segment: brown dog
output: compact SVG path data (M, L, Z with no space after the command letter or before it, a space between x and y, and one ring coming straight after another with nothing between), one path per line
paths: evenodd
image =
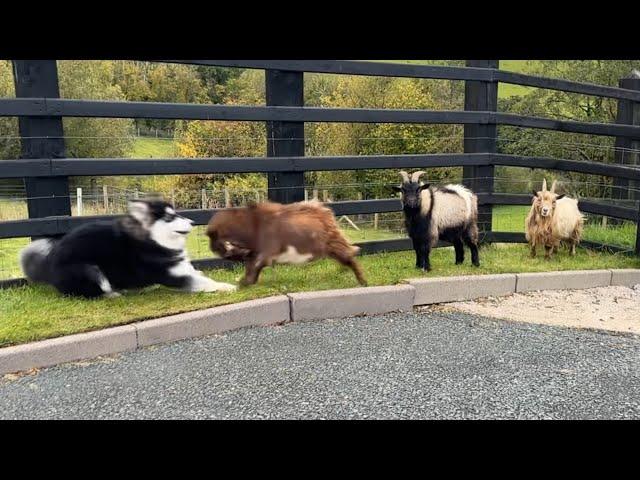
M301 264L318 259L329 257L352 269L360 285L366 285L361 268L354 258L360 249L350 244L340 231L332 211L317 201L282 204L268 202L241 208L226 210L216 214L208 224L207 233L210 239L210 249L224 258L245 263L245 276L241 281L242 285L255 284L262 269L275 263Z

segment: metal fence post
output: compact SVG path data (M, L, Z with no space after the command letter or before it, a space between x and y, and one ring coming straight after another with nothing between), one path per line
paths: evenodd
M266 106L304 106L303 72L294 72L274 70L266 70ZM267 122L267 157L293 156L304 156L305 145L304 140L304 122L276 121L278 122ZM304 201L304 172L278 172L268 174L268 198L276 202L285 203Z
M465 84L465 102L464 107L465 111L497 111L498 82L471 81L467 80ZM464 125L464 153L497 153L497 126L494 124L478 125ZM477 193L493 194L494 188L494 175L495 167L491 166L475 166L463 167L463 183ZM482 233L490 232L492 228L492 205L479 205L478 210L478 220L479 228ZM499 60L466 60L466 67L492 68L499 68Z
M615 163L625 165L640 165L640 155L636 152L630 151L640 149L640 142L631 139L626 137L616 137L615 146ZM628 100L618 100L618 105L616 119L616 124L640 125L640 103ZM640 200L640 192L635 191L640 187L640 182L633 181L628 179L614 177L613 182L613 198L619 200ZM640 90L640 78L633 76L634 77L624 78L619 80L619 87L631 90ZM636 254L640 254L640 228L637 226L637 231L635 249ZM614 219L611 223L616 224L622 223ZM640 223L640 211L636 224ZM634 189L630 191L630 187Z
M62 117L19 117L19 131L21 138L21 159L65 158L65 148ZM26 177L25 182L27 196L29 218L38 218L52 216L66 216L71 215L71 207L68 177L42 177L32 178ZM16 97L45 98L59 98L59 91L57 67L56 60L13 60L13 68Z

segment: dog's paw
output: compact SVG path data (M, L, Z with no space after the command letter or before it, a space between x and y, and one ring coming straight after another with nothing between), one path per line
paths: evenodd
M218 284L217 282L217 290L223 292L233 292L237 290L238 288L237 286L232 284L219 282Z
M237 290L237 286L227 283L221 282L217 282L205 277L199 281L197 286L195 287L194 291L205 292L232 292Z

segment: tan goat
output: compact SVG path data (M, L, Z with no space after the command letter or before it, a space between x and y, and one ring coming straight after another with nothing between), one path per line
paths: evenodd
M545 258L550 258L552 253L557 252L561 242L566 242L571 252L571 255L575 255L575 249L581 238L584 219L578 208L578 200L555 193L556 181L552 184L551 190L547 190L546 178L544 179L542 190L534 193L532 205L525 222L525 235L530 247L532 257L536 257L536 249L540 245L545 247Z

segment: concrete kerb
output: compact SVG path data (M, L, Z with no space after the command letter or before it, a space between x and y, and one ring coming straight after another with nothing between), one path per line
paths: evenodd
M287 296L281 295L233 304L156 319L136 323L138 338L138 347L220 333L240 328L271 325L290 321L290 304Z
M640 284L640 269L632 269L624 270L618 269L616 270L611 270L612 274L611 283L612 286L624 286L631 287Z
M246 327L270 325L294 321L311 320L412 310L413 306L475 299L490 296L503 296L518 292L552 289L582 289L613 285L631 286L640 283L640 270L592 270L588 271L570 271L410 279L401 285L298 293L270 297L134 323L92 332L77 334L10 347L0 348L0 375L129 351L155 344L220 333Z
M581 289L610 286L613 274L612 270L585 270L581 271L568 271L546 272L516 274L517 278L516 293L544 290Z
M0 375L10 373L51 366L63 363L93 358L103 355L109 355L137 349L136 328L130 324L101 330L49 339L32 343L8 347L0 348Z
M293 293L288 295L291 302L291 321L299 321L346 317L355 315L380 314L396 311L409 311L413 310L415 289L410 285L397 285L393 286L368 287L311 292Z
M516 289L516 274L495 274L493 275L444 277L440 278L424 278L407 280L415 289L415 297L414 306L469 300L491 296L501 296L513 294Z

